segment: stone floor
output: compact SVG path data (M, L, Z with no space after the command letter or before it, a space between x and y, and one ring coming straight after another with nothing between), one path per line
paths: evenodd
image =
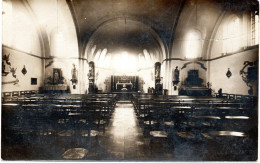
M164 144L160 142L154 142L152 147L150 144L150 138L144 138L142 130L139 125L132 104L128 102L121 103L117 103L117 105L106 132L104 136L100 137L98 146L106 152L106 154L101 156L101 158L98 157L98 150L93 152L97 154L97 156L90 151L88 158L91 159L120 160L144 160L153 158L156 159L161 159L161 158L165 159L173 157L173 149L168 148L168 146L166 151L165 149Z

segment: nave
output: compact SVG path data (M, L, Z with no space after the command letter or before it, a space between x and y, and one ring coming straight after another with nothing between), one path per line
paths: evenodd
M255 142L257 139L257 119L255 99L244 98L235 100L222 98L210 97L174 96L138 94L133 94L129 100L119 99L118 95L114 94L73 95L67 94L31 94L23 97L6 98L2 105L3 109L2 120L2 158L10 160L130 160L169 160L173 161L194 160L200 161L207 160L213 161L220 160L254 160L257 156L257 145Z
M6 160L59 160L152 161L256 161L258 153L258 130L259 38L259 0L254 0L2 0L2 42L1 123L1 159Z

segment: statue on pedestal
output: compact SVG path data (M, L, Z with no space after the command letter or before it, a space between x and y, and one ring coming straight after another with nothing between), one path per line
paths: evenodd
M89 93L94 93L95 91L95 65L93 61L89 62L89 71L88 75L89 83Z
M173 80L173 84L176 85L179 83L179 70L177 65L174 71L173 72L173 76L172 74L173 79L171 80Z
M175 81L179 81L179 72L178 67L177 65L174 71L174 79Z
M71 82L72 80L73 89L76 89L76 85L78 82L77 78L78 74L78 72L76 68L75 64L73 64L73 67L71 71L72 77Z

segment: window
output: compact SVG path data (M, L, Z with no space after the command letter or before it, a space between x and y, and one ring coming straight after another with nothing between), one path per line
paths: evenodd
M186 58L192 59L195 58L199 58L201 57L202 49L202 41L201 32L198 30L193 30L189 31L189 32L186 37L185 44L185 54Z
M259 31L259 15L258 11L255 11L251 13L251 39L252 37L251 42L252 47L254 45L258 45L259 43L259 34L258 29Z
M231 18L224 27L223 38L223 47L224 53L229 53L237 51L241 48L241 23L240 19L236 16L235 16Z

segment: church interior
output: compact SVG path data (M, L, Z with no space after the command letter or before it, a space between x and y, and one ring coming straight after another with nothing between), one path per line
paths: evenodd
M6 160L64 160L149 161L255 161L258 157L258 66L259 40L259 2L255 0L118 0L2 0L2 48L1 137L1 159Z

